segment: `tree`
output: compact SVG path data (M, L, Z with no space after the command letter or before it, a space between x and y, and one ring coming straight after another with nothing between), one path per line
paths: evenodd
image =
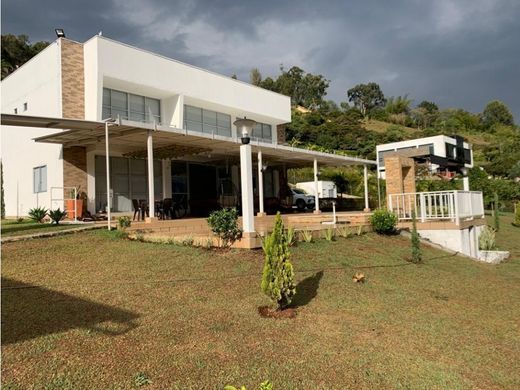
M497 124L501 124L505 125L510 126L514 125L514 119L512 114L508 107L502 102L497 100L495 100L488 103L485 108L482 114L482 122L487 129Z
M347 91L348 100L353 103L355 107L359 109L362 114L365 118L370 116L370 112L376 108L385 106L386 100L380 87L377 83L371 82L367 84L359 84L352 88Z
M390 97L387 101L385 107L385 111L389 114L408 114L410 110L410 107L412 100L408 98L408 94L404 96Z
M1 36L1 77L2 79L6 77L15 70L29 60L50 44L49 42L41 41L31 44L27 35L20 35L6 34Z
M276 216L273 232L264 239L263 246L265 257L261 286L262 291L277 305L278 311L289 305L296 292L293 267L290 261L291 256L283 223L280 213L278 212Z
M253 68L250 72L250 82L251 84L256 86L260 86L262 82L262 76L260 72L257 68Z
M416 106L418 107L416 108L421 108L425 110L426 112L431 114L432 113L438 112L439 110L438 106L433 102L432 102L424 100Z
M416 264L421 263L422 259L422 252L420 246L420 237L418 231L417 233L416 218L416 214L414 209L412 209L412 226L411 239L412 251L411 249L412 255L412 262Z

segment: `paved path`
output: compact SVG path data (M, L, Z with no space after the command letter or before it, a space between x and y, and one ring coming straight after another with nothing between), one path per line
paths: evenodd
M2 237L1 241L2 245L4 243L20 241L33 239L50 237L81 232L90 230L99 229L106 227L106 225L101 225L93 224L87 226L70 228L70 229L59 230L48 232L42 232L30 234L13 236Z

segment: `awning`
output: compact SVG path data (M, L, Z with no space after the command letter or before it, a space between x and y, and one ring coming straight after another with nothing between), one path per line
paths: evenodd
M116 145L127 155L137 157L146 156L146 137L149 131L153 132L154 155L158 158L181 158L185 156L203 154L208 158L215 160L232 157L238 157L239 151L240 139L226 137L214 134L203 133L161 125L123 120L109 126L109 137L111 146ZM104 144L105 130L105 122L7 114L1 114L2 125L62 129L62 131L35 138L36 142L60 144L65 147L80 146L89 147L98 144ZM254 152L261 151L265 159L273 163L283 163L289 166L309 166L310 162L316 159L320 165L337 166L360 165L376 165L375 161L359 158L315 151L283 145L278 145L252 140L251 144Z

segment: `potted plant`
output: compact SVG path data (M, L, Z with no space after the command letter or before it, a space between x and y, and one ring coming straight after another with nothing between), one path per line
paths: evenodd
M76 218L82 218L86 204L87 195L84 191L80 191L80 185L71 190L69 199L65 199L65 208L67 212L67 217L70 219L74 219L76 211Z

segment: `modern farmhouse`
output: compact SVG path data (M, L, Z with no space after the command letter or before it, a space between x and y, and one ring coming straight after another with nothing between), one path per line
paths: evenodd
M261 214L278 208L288 197L287 169L293 167L313 167L317 182L320 165L364 165L366 185L367 169L375 161L293 148L284 144L284 125L292 120L290 98L270 91L100 36L95 36L82 44L61 37L2 81L2 159L4 170L6 214L10 216L24 216L31 207L42 206L49 208L65 207L64 200L75 192L84 199L86 211L93 215L109 211L131 213L146 200L150 218L155 217L159 200L170 199L184 206L190 215L205 216L211 210L224 206L238 206L245 216L257 212ZM249 156L240 154L244 136L234 123L243 118L253 120L251 134L247 133ZM365 205L368 210L368 194L365 186Z

